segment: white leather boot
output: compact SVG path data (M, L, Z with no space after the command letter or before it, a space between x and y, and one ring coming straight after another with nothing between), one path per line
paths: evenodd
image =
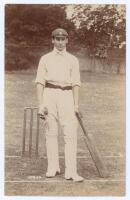
M47 136L46 139L47 156L48 162L48 166L47 170L46 177L53 177L58 174L60 173L59 160L58 150L58 146L57 137L53 136Z
M65 173L65 179L68 180L72 180L76 182L82 182L84 180L83 177L79 176L77 173L77 160L76 156L77 152L77 139L75 138L65 138L65 166L66 164Z

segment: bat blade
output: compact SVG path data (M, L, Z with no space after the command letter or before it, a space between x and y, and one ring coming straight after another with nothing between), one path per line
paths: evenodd
M97 148L96 147L95 143L92 137L92 135L88 134L86 130L82 120L79 114L80 113L76 113L77 118L82 129L85 137L85 141L91 156L97 169L100 176L100 177L105 178L109 176L107 175L109 175L106 167L102 159L101 158L101 157Z

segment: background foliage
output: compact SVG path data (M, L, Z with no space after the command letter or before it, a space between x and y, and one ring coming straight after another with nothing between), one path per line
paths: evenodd
M60 27L67 29L69 36L69 44L68 49L72 52L76 54L80 55L80 53L85 56L89 56L95 59L96 57L102 59L107 58L113 55L114 49L116 49L116 55L119 59L119 54L123 58L125 58L125 29L125 5L89 5L85 4L75 5L46 4L42 5L13 4L9 4L5 6L5 59L5 70L26 69L32 67L36 67L38 63L40 56L47 52L52 48L51 39L51 33L55 28ZM67 15L71 12L71 15Z

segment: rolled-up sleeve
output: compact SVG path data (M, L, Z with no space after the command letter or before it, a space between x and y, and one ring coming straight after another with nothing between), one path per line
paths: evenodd
M42 57L41 58L39 62L37 73L35 81L35 83L39 83L43 85L45 85L45 80L46 68L46 64L44 56Z
M73 61L72 72L71 76L72 74L72 86L77 86L75 85L80 86L81 85L80 78L79 62L77 58L76 57Z

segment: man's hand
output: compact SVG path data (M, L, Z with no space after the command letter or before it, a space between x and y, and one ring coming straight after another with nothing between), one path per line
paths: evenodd
M78 115L82 118L82 115L80 111L79 112L79 108L76 104L74 107L75 111L75 114Z
M48 114L48 109L46 107L40 106L39 105L38 114L41 119L45 120Z
M75 105L74 108L75 113L79 113L79 109L78 105Z

